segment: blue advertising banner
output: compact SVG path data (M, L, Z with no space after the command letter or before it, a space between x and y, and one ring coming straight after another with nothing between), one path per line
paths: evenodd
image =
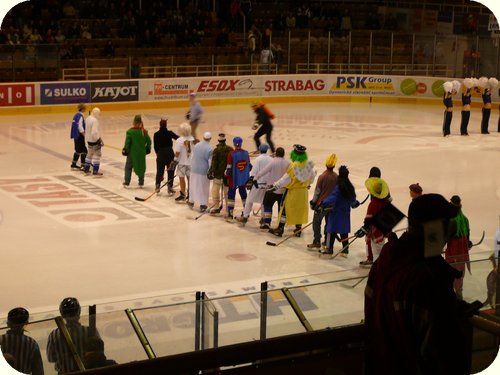
M40 84L40 101L41 105L54 104L87 103L90 102L91 84L83 82L85 83L48 83Z

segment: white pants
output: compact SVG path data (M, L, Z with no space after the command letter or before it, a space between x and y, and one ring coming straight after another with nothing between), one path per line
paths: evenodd
M210 182L205 173L205 175L198 174L191 172L190 176L189 191L189 201L194 203L198 203L201 207L202 205L207 206L208 204L209 195L210 189Z
M377 260L380 255L382 248L385 244L385 239L381 242L375 242L372 238L371 241L371 247L373 255L373 261Z
M253 206L254 203L258 204L262 204L266 190L267 189L260 189L253 187L252 188L249 193L246 200L244 209L243 216L248 218L249 217L252 210Z

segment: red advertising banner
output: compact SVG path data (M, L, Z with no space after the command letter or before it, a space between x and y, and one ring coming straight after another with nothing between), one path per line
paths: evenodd
M20 106L35 105L35 84L13 84L11 85L0 85L0 106Z

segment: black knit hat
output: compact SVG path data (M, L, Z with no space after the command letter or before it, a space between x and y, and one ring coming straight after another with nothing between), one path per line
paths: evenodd
M408 215L408 219L409 225L418 225L435 220L444 219L450 219L454 217L458 214L458 208L446 200L442 195L436 194L425 194L414 199L409 206Z

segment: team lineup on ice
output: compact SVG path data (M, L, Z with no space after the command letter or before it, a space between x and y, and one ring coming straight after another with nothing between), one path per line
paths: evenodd
M4 146L0 156L1 233L4 250L4 284L0 309L2 317L14 305L27 305L34 314L55 310L62 296L75 295L84 303L106 304L200 290L220 296L229 291L236 293L265 281L294 279L332 273L338 277L367 275L367 246L362 228L370 201L367 196L388 198L405 215L411 199L409 186L418 183L425 193L439 193L448 199L457 194L470 223L471 241L477 243L484 231L484 241L471 250L472 274L466 276L463 288L464 298L486 299L483 275L488 273L486 261L475 264L473 260L486 259L491 254L498 224L500 189L498 136L496 129L497 113L491 112L490 135L481 134L481 111L471 109L467 137L461 137L459 119L452 119L449 136L443 137L443 108L433 105L368 103L360 100L346 103L307 103L254 105L206 106L199 118L193 108L186 117L186 108L117 111L89 106L81 111L88 133L86 155L82 156L85 145L69 139L73 113L3 116L0 134ZM338 238L329 244L321 226L319 237L313 217L330 214L324 202L330 193L319 197L315 188L328 166L341 181L352 183L350 227L330 228L328 238ZM228 157L225 153L216 168L212 162L221 143L236 149ZM348 291L357 299L362 306L362 287ZM258 117L271 118L272 136L262 121ZM19 269L38 285L18 279ZM73 275L65 285L59 283L61 273ZM194 153L195 160L190 172L185 165ZM405 218L394 229L405 230ZM97 122L99 134L88 132ZM161 151L159 145L172 148L172 153ZM277 210L280 201L285 201L284 210ZM156 174L157 162L164 173ZM139 141L142 150L133 149Z

